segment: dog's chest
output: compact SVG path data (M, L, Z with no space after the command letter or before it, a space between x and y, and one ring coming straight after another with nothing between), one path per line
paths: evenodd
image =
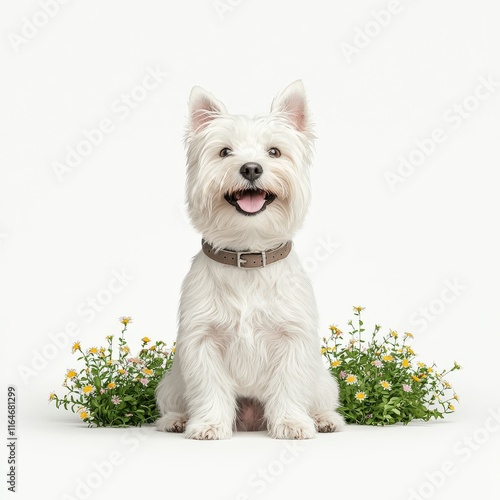
M287 302L283 290L285 277L275 268L272 273L260 269L247 271L235 268L224 269L226 276L217 276L217 300L221 309L227 314L230 323L236 337L240 339L250 339L254 337L255 331L261 328L270 328L276 321L280 321L286 313L290 306Z
M225 276L218 275L217 298L218 305L217 310L224 311L225 320L222 334L225 340L225 362L229 372L240 388L248 388L255 387L259 380L269 367L268 344L275 339L290 313L290 306L285 299L281 289L284 285L281 271L277 265L273 272L262 272L262 270L254 270L247 272L240 269L223 269Z
M268 313L259 302L248 303L238 311L234 312L235 317L234 328L226 333L227 344L224 359L228 372L239 388L240 395L251 397L255 396L252 390L256 389L269 367L269 359L267 353L267 345L274 333L276 328Z

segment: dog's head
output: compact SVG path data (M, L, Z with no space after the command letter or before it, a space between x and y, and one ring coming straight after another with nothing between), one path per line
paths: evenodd
M188 211L193 224L214 247L256 251L273 248L290 239L302 223L308 207L310 198L309 168L312 156L312 146L313 136L308 116L304 87L300 80L290 85L272 101L271 113L252 118L245 116L228 114L224 105L210 94L199 87L194 87L191 93L189 105L189 124L186 136L188 171L186 184Z

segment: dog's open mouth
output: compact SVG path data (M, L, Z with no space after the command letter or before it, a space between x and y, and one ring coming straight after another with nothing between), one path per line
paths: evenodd
M277 195L258 189L249 189L247 190L242 190L231 193L226 193L224 196L225 200L236 208L241 213L245 215L254 215L263 211L266 209L267 205L271 204L275 199Z

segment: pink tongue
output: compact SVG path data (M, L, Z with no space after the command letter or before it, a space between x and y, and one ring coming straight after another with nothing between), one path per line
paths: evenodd
M245 191L241 198L237 202L241 209L249 213L254 213L259 211L263 206L265 202L265 196L264 192L258 191Z

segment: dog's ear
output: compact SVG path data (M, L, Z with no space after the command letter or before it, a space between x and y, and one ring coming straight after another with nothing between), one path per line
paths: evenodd
M296 80L296 81L287 86L283 91L276 96L272 103L271 112L279 112L286 113L291 121L297 129L303 132L308 128L308 115L305 89L302 80Z
M194 132L203 128L218 115L227 113L225 106L210 93L198 86L195 86L191 91L189 101L189 111L190 129Z

